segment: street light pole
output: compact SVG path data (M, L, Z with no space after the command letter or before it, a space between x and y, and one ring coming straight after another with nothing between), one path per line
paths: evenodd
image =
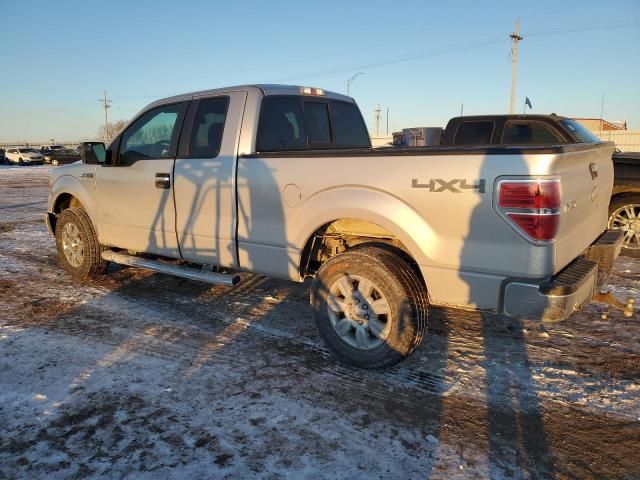
M349 96L350 92L350 86L355 80L359 75L363 75L365 73L361 72L359 72L355 74L347 80L347 96Z

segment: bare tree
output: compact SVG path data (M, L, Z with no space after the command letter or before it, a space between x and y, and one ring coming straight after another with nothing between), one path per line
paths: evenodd
M99 128L98 133L98 138L102 139L106 143L112 140L119 131L126 125L127 121L125 120L118 120L114 122L109 122L106 127L103 125Z

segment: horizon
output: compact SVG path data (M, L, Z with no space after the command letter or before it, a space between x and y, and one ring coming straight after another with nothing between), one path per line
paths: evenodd
M326 2L310 15L295 2L225 4L194 1L183 4L145 1L130 5L120 0L109 5L111 20L103 30L94 18L105 14L98 4L1 3L0 12L5 20L0 35L4 58L0 86L0 142L73 141L96 137L104 121L104 111L99 101L105 89L110 100L109 121L128 120L151 101L172 95L239 84L282 83L316 87L345 94L348 80L354 77L349 91L361 108L371 135L375 133L374 109L380 104L383 113L381 134L386 134L386 108L390 110L389 133L411 127L445 126L448 119L459 115L463 103L465 115L507 113L511 84L510 35L518 17L523 38L518 54L515 114L521 113L527 96L534 107L526 113L625 121L629 129L640 129L640 68L634 60L640 40L640 3L620 0L606 5L593 1L558 5L550 0L526 6L493 1L490 8L467 1L453 6L411 1L399 7L379 2ZM24 17L36 20L28 24L38 26L38 19L48 20L44 26L24 34Z

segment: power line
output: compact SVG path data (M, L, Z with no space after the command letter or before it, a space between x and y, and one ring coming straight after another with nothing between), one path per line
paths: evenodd
M428 51L416 52L398 56L383 58L361 63L342 66L279 79L275 82L282 82L344 73L354 70L362 70L411 61L488 46L505 42L504 37L500 35L457 44ZM640 18L635 19L619 20L565 26L549 28L536 29L525 31L523 35L539 37L604 29L619 28L640 25Z

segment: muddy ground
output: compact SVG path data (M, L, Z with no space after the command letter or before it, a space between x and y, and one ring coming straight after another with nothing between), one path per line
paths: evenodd
M387 371L363 371L338 364L320 342L307 307L308 287L248 274L237 288L214 287L130 268L112 267L108 276L86 285L76 283L58 266L54 244L41 220L46 207L48 167L0 167L0 478L186 478L386 478L403 479L472 478L640 478L640 319L612 311L603 319L604 306L591 305L565 322L544 326L491 315L433 308L430 331L421 348L407 361ZM621 257L611 284L619 297L640 296L640 261Z

